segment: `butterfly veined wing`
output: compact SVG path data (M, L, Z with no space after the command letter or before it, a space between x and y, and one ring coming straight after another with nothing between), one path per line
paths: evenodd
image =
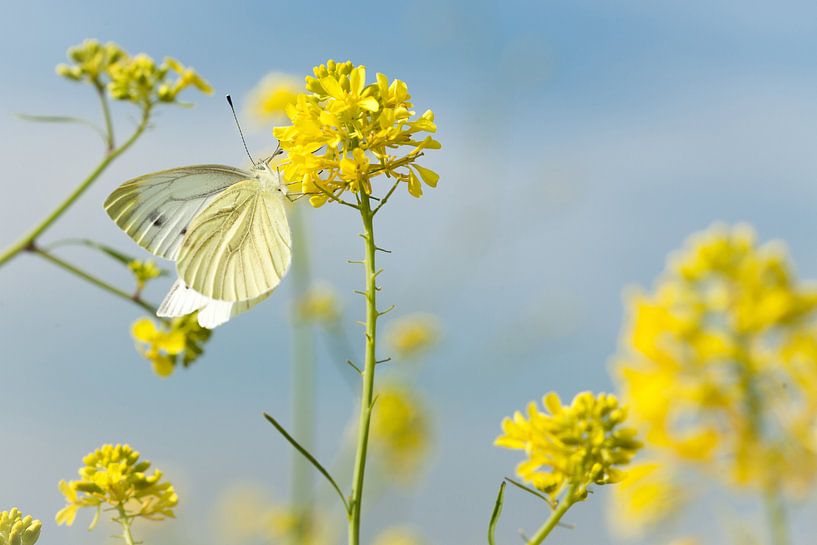
M224 323L233 317L248 310L269 296L270 292L252 300L235 302L213 300L186 286L182 279L177 279L172 285L157 311L157 316L165 318L172 318L184 316L199 310L198 321L202 327L212 329Z
M233 185L214 198L205 209L192 220L181 247L177 262L177 271L186 284L205 296L222 301L245 301L259 297L275 288L287 271L291 260L291 237L282 193L269 189L259 179L250 179Z
M135 178L124 183L107 198L104 204L105 210L118 226L138 244L158 257L175 260L191 220L218 194L238 182L253 177L241 169L220 165L195 165L156 172Z

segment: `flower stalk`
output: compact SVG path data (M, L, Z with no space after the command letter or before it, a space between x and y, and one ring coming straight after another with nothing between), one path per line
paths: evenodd
M364 230L365 251L364 264L366 289L364 293L366 304L365 351L356 454L353 477L353 485L350 504L348 539L349 545L358 545L359 541L364 481L371 416L373 407L373 395L376 361L376 339L378 312L376 304L376 276L376 249L373 221L374 214L372 210L370 197L364 190L358 191L359 208Z
M527 542L527 545L540 545L551 532L560 522L565 513L580 499L575 496L578 489L578 482L570 487L565 495L554 510L548 519Z

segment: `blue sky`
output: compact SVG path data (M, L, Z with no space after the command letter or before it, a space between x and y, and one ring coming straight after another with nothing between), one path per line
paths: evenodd
M817 70L817 5L809 2L456 2L419 1L400 3L191 2L83 3L71 7L54 1L14 4L0 21L0 132L4 198L0 199L0 246L10 242L53 207L94 164L101 150L93 136L75 128L29 125L12 117L14 112L97 116L92 94L53 75L67 47L92 36L160 57L168 53L197 68L218 90L191 110L164 110L152 130L47 234L47 239L89 235L133 252L135 247L105 217L100 203L118 182L152 170L199 162L243 164L243 152L222 94L244 97L269 70L303 74L327 58L349 59L408 82L418 109L433 108L444 148L428 159L443 177L419 202L401 194L379 226L381 241L396 252L384 258L384 299L398 303L398 312L429 311L442 317L446 337L424 369L419 385L438 413L435 464L413 498L396 499L371 514L379 525L408 518L435 543L481 543L499 478L511 472L519 457L490 446L502 417L554 388L567 397L582 389L611 389L607 363L615 353L623 312L620 295L626 286L651 284L668 254L690 234L718 221L753 223L762 239L785 239L803 278L817 278L817 182ZM43 542L102 543L107 535L55 528L50 521L62 502L55 483L73 475L82 455L104 441L131 441L178 482L183 504L174 530L180 539L204 541L210 534L207 518L220 491L235 481L252 481L285 495L290 452L259 417L262 409L289 418L289 343L286 288L252 313L217 331L203 361L165 381L158 380L133 350L127 329L140 313L24 255L0 270L0 364L6 379L0 401L6 447L0 455L0 506L17 505L47 521ZM356 220L345 210L326 207L309 214L315 275L339 287L352 317L358 318L358 272L344 261L359 254ZM323 353L319 378L319 454L331 458L355 403L332 361ZM614 543L601 523L605 498L595 498L569 516L577 529L557 535L553 543ZM513 542L518 527L533 528L541 516L536 506L516 496L506 509L505 542ZM88 262L109 279L126 283L126 274L78 249L64 255ZM268 131L250 136L252 150L272 147ZM115 110L121 133L129 124L127 108ZM802 511L793 516L805 535L809 522ZM150 291L156 301L164 285Z

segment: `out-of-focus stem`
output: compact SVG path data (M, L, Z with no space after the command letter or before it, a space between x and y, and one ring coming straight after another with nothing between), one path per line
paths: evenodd
M777 490L771 488L766 491L764 499L767 519L771 536L771 541L772 545L788 545L789 541L787 519L785 505L783 499Z

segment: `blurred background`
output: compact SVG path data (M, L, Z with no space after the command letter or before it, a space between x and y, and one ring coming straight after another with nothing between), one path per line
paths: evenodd
M99 116L93 93L53 74L68 48L91 36L160 58L169 54L196 68L217 89L212 97L194 96L195 109L163 108L148 135L118 161L43 240L86 235L136 254L137 248L107 218L100 203L121 181L154 170L195 163L245 164L245 155L222 95L230 91L241 107L260 78L272 70L301 76L329 58L352 61L407 82L418 110L434 109L443 147L426 161L442 178L417 201L401 191L379 220L380 244L395 252L383 257L382 301L399 305L385 322L413 312L433 313L442 325L440 344L428 355L416 382L432 412L435 441L430 466L413 488L370 505L365 531L368 536L395 522L410 522L433 544L482 543L499 482L522 457L492 446L502 418L552 389L568 399L579 390L612 390L608 361L616 352L623 319L622 290L631 285L649 286L664 266L666 255L690 235L717 220L750 222L762 239L785 239L802 278L817 278L817 183L817 64L817 5L810 2L488 2L314 3L276 2L84 2L73 6L50 1L7 4L1 21L0 158L5 168L0 201L0 246L5 247L53 208L97 162L102 146L92 133L77 127L28 124L13 113ZM64 503L56 482L74 477L82 456L104 442L130 442L168 475L181 497L177 521L162 526L168 542L221 542L214 515L235 483L249 483L275 498L287 498L291 451L261 416L262 410L291 421L289 287L287 281L269 301L216 331L201 361L163 381L133 349L129 326L144 313L24 254L0 270L0 366L2 370L0 478L0 509L15 506L45 521L42 543L102 543L110 540L106 532L85 533L86 512L72 528L57 529L52 516ZM359 219L341 206L306 211L314 276L336 286L349 322L361 318L360 271L345 260L360 256ZM356 396L330 351L318 344L316 454L331 461L356 409ZM550 543L622 543L607 529L603 489L591 501L575 507ZM503 542L514 543L516 528L534 529L542 520L542 505L521 494L509 494L502 523ZM114 282L128 282L129 273L82 248L63 253ZM806 543L817 527L808 502L791 512L793 542ZM707 509L692 509L683 523L699 530L712 526L713 544L720 532ZM248 144L256 156L275 148L269 127L249 133ZM129 108L113 106L120 135L132 125ZM166 280L152 283L146 298L159 302ZM751 518L756 506L748 501L732 507ZM359 345L358 330L349 323L349 337Z

